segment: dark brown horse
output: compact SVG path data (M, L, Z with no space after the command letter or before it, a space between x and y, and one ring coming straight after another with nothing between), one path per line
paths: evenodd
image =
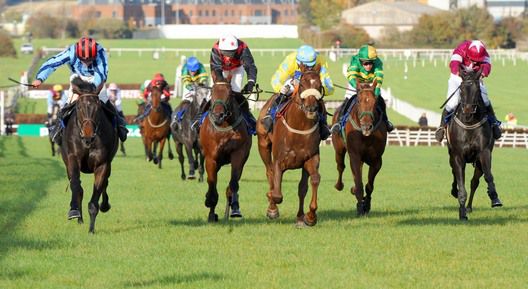
M241 217L238 195L239 187L239 181L243 172L243 168L249 156L252 143L252 138L249 134L238 103L231 93L231 88L229 82L216 82L213 86L208 114L203 123L200 129L200 140L205 158L205 164L207 175L208 189L205 204L210 210L208 218L209 223L218 221L218 217L215 212L215 208L218 202L217 179L217 174L221 167L227 164L231 163L231 175L229 184L226 190L226 197L227 201L225 213L225 217ZM229 215L229 206L232 212Z
M150 96L151 100L151 109L148 115L143 120L141 125L143 129L142 137L148 162L153 160L153 161L161 170L162 166L163 152L164 146L170 132L170 116L167 116L162 107L161 100L162 90L157 86L153 86ZM159 143L159 151L156 150Z
M296 222L298 226L315 225L317 221L317 194L320 181L320 175L318 169L320 161L319 150L320 139L319 126L319 116L321 111L325 111L323 102L322 83L320 79L320 64L313 69L309 69L301 65L301 74L300 83L290 98L290 102L286 106L279 114L271 132L267 133L261 122L274 98L270 98L262 109L257 122L257 131L259 152L266 168L266 174L269 184L267 216L271 219L279 218L278 205L284 200L281 188L282 176L286 170L302 168L301 179L298 186L299 205ZM307 216L304 212L304 202L308 189L308 180L310 176L312 195Z
M79 223L83 223L82 211L83 189L81 185L80 173L94 174L93 194L88 205L90 217L90 225L89 232L94 233L95 222L98 211L107 212L110 208L107 192L108 180L111 173L111 163L118 147L118 138L117 133L108 116L104 106L100 101L95 88L91 83L86 83L79 78L75 78L72 82L73 92L79 96L75 104L75 109L71 115L62 137L61 152L62 158L65 164L72 194L68 218L73 219L77 218ZM99 200L102 195L102 202L99 206Z
M181 168L181 176L182 180L189 179L196 179L195 170L198 169L199 175L199 181L203 183L204 167L204 158L199 140L198 130L192 128L193 122L200 113L202 105L206 100L208 95L210 94L210 88L202 86L196 85L194 87L194 93L192 97L192 101L185 100L180 103L173 113L173 118L178 117L177 113L185 112L182 117L181 121L177 122L175 126L171 127L173 138L176 145L176 149ZM184 147L186 151L189 165L189 173L187 177L184 168L184 164L185 158L183 152Z
M342 175L345 168L345 155L347 151L354 180L354 187L350 190L355 196L357 200L357 213L359 216L368 214L371 208L371 198L374 187L375 178L382 166L382 156L385 149L387 138L387 131L385 123L382 119L381 112L376 109L376 104L377 100L374 91L376 85L376 81L369 83L363 83L357 82L357 102L353 107L349 115L348 120L344 128L344 138L342 134L336 134L332 135L332 141L335 151L335 156L338 172L338 179L334 187L340 191L343 189ZM368 181L365 187L366 196L364 193L362 176L363 166L364 162L369 166L368 177ZM333 119L333 123L339 122L337 113Z
M474 194L479 184L479 179L483 174L488 186L488 195L491 201L491 207L500 207L502 204L497 194L491 169L492 152L494 145L494 139L492 135L492 129L487 119L487 111L481 96L480 83L480 79L481 71L476 71L470 70L466 71L461 69L459 74L462 78L462 82L460 86L460 103L455 111L454 120L449 123L447 130L448 150L450 158L450 165L452 169L453 178L451 194L459 200L459 220L467 220L467 211L471 212ZM467 193L465 187L465 169L466 163L473 163L475 168L473 177L471 181L471 190L469 199L466 210Z

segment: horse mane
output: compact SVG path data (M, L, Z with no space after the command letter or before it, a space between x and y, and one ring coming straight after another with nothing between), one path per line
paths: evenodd
M95 93L96 89L96 86L92 83L85 81L80 77L76 76L78 77L73 78L71 82L72 86L72 91L77 94L79 95Z

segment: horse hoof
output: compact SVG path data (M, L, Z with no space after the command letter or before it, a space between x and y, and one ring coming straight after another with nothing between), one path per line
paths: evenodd
M100 211L104 213L109 211L111 209L111 205L108 203L104 204L106 203L102 203L100 207Z
M158 163L158 159L156 158L155 159L154 157L153 162L156 166Z
M339 191L342 191L344 187L344 185L341 181L341 183L336 183L334 187Z
M458 192L454 191L452 191L451 194L455 199L458 199Z
M230 216L232 218L241 218L242 216L241 212L239 211L241 210L236 209L238 210L232 210Z
M78 220L78 224L80 225L84 223L82 216L81 218L76 219Z
M311 220L305 215L303 219L304 223L308 226L311 226L309 227L316 225L317 221L317 217L316 216Z
M295 223L296 228L301 229L306 227L307 225L304 220L301 220L297 219L296 224Z
M357 208L357 216L360 217L365 215L366 213L365 214L363 203L357 203L356 210Z
M500 200L501 199L497 198L491 201L491 206L492 208L497 207L502 207L503 205Z
M71 220L77 218L81 218L81 214L79 210L70 210L68 213L68 220Z
M275 204L281 204L283 200L283 197L282 196L276 197L278 196L272 196L272 199Z
M169 153L168 156L169 159L172 160L174 159L174 155L171 153Z
M218 215L214 213L211 213L210 215L209 213L208 222L212 223L214 222L218 222Z
M460 216L459 219L461 221L465 221L463 222L468 221L468 217L466 216Z
M278 209L273 210L269 209L268 209L266 214L269 219L274 220L272 219L276 219L280 216L279 211Z
M467 207L466 210L467 213L471 213L472 212L472 208L471 207Z
M196 176L194 175L191 175L187 176L187 178L188 180L192 180L196 179Z

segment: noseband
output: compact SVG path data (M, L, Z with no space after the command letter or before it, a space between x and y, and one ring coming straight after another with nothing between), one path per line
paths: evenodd
M97 99L96 100L96 105L99 100L99 96L97 94L93 94L89 93L90 94L84 94L80 95L76 106L77 110L78 110L77 115L77 125L79 128L79 133L81 138L84 139L88 139L89 142L92 142L98 134L99 130L99 127L94 119L86 115L86 113L82 111L82 110L79 104L83 99L88 97ZM87 123L91 123L93 127L94 131L92 136L86 136L86 135L83 128L84 128ZM80 113L81 117L79 117L79 112L82 112Z

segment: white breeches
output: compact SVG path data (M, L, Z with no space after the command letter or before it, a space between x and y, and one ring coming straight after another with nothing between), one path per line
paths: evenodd
M448 81L448 87L447 98L453 94L452 98L448 101L445 107L447 111L451 112L455 110L460 101L460 90L458 89L462 82L462 78L452 73ZM488 97L488 91L481 79L480 86L481 94L483 101L486 106L490 106L490 101Z
M72 88L71 82L75 77L79 77L83 80L87 82L93 83L94 77L92 76L84 76L76 74L72 74L70 77L70 87L68 91L68 98L67 103L69 104L77 100L78 96L78 95L73 93ZM108 100L108 98L106 90L106 84L104 84L99 94L99 98L101 102L106 103Z
M245 73L243 66L241 66L237 68L232 70L224 70L223 73L224 78L228 79L227 78L231 77L231 88L233 92L241 92L242 88L242 84Z

